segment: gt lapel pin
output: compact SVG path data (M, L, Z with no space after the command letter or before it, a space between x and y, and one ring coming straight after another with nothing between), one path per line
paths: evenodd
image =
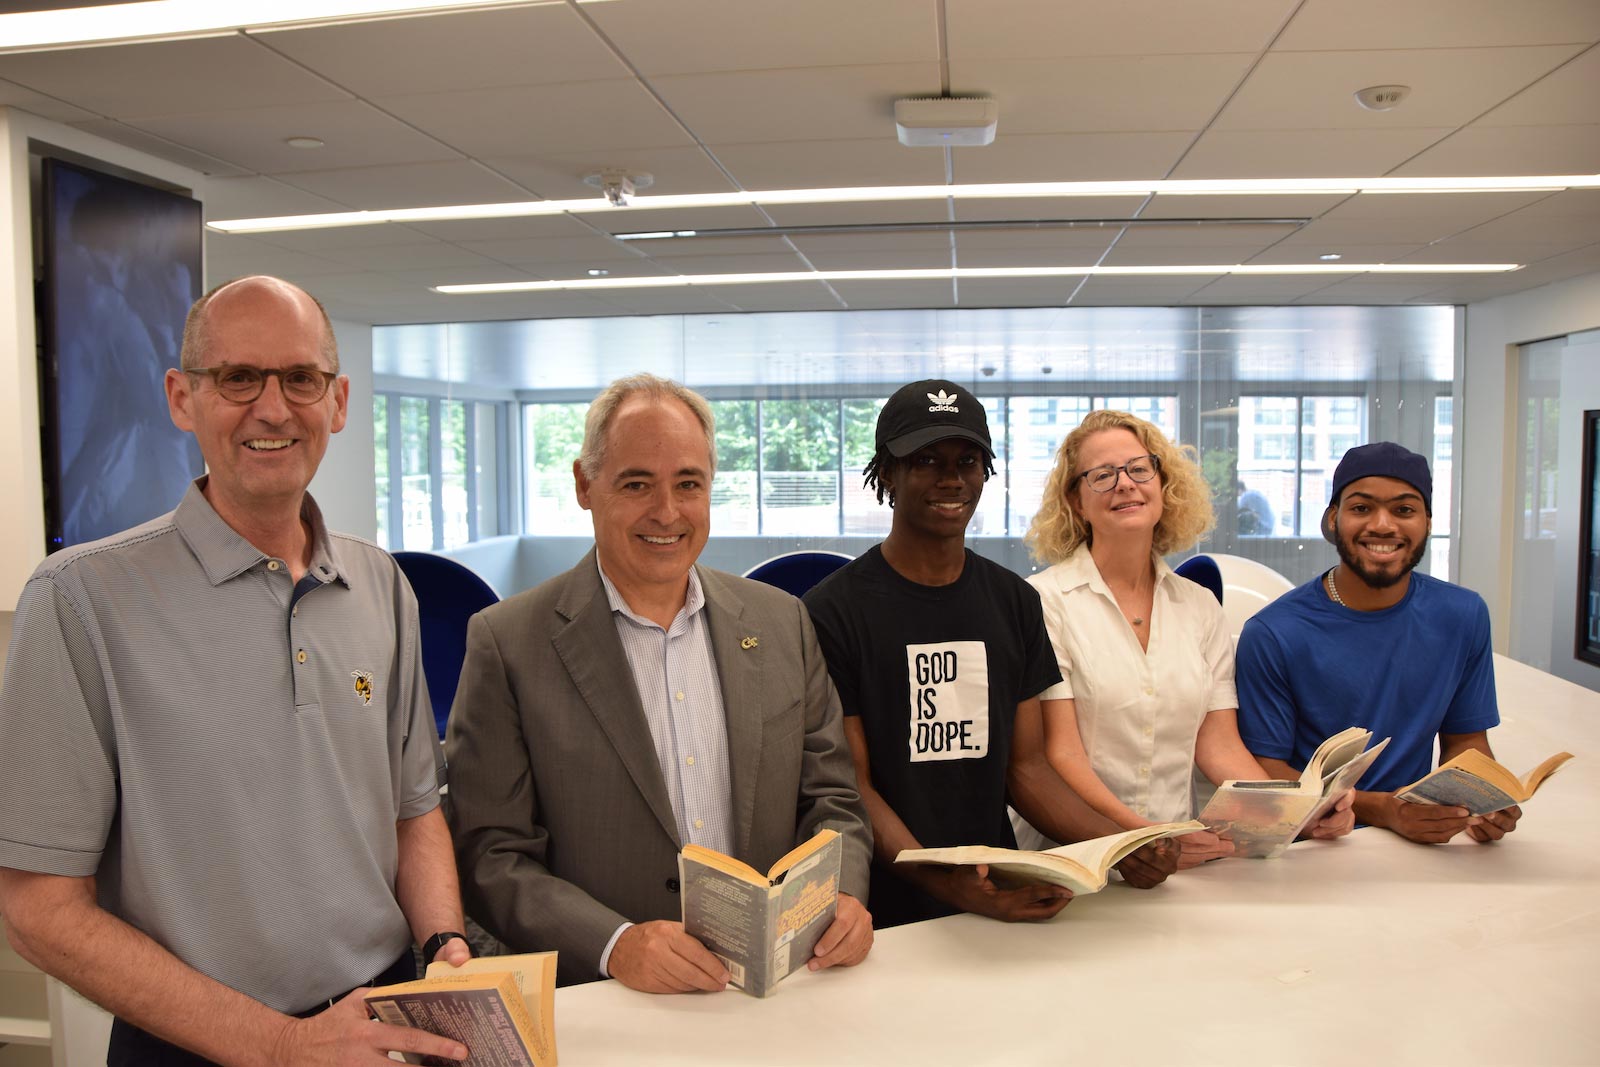
M746 636L741 639L740 644L741 649L748 650L758 647L758 639L753 636Z

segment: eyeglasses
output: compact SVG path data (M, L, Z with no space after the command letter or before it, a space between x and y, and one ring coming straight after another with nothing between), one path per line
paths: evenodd
M1122 465L1106 465L1081 473L1078 478L1085 479L1093 491L1101 493L1110 492L1117 484L1120 473L1125 473L1133 483L1147 483L1159 474L1160 464L1158 457L1152 454L1133 458Z
M268 377L277 377L283 395L290 402L301 406L319 402L325 395L338 374L313 367L301 366L278 370L269 370L247 365L224 364L216 367L186 369L184 373L209 377L223 398L238 404L249 403L262 396Z

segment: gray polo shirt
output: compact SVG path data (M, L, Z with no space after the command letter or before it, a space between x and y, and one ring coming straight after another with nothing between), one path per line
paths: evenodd
M48 556L20 596L0 701L0 866L65 876L96 876L100 903L206 974L281 1011L298 1011L371 978L395 960L412 939L394 894L397 859L396 823L437 807L441 760L421 666L415 598L390 555L360 539L327 532L309 495L303 511L315 538L310 568L297 593L285 563L264 556L223 522L200 493L201 478L173 513L113 537Z

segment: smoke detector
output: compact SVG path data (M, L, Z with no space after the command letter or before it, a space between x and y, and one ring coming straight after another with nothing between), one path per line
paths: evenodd
M895 101L894 113L899 141L904 145L916 147L980 146L992 143L997 130L998 103L990 98L960 97L933 97L929 98L906 98Z
M609 168L584 177L583 182L587 185L601 190L613 207L626 207L627 199L638 191L651 186L654 180L650 173L636 173L617 168Z
M1402 85L1379 85L1358 90L1354 95L1358 103L1365 109L1375 111L1389 111L1399 106L1410 94L1410 87Z

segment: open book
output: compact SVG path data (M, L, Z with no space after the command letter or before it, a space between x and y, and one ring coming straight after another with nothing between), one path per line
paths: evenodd
M416 1027L462 1042L471 1054L468 1062L520 1067L555 1067L557 1060L553 1018L557 952L473 958L459 968L440 961L429 965L424 979L372 989L364 998L371 1013L385 1023ZM407 1054L407 1063L454 1065L455 1061Z
M1533 796L1543 782L1573 756L1568 752L1560 752L1548 758L1520 779L1491 757L1476 749L1469 749L1460 753L1417 782L1398 791L1399 799L1412 802L1464 807L1473 815L1484 815L1524 802Z
M1003 876L1001 880L1019 883L1047 883L1068 887L1076 895L1093 894L1106 886L1111 869L1125 857L1144 845L1164 837L1177 836L1206 829L1199 821L1163 823L1036 852L978 845L902 850L894 862L966 866L985 864Z
M779 859L765 874L732 857L700 845L686 845L679 856L683 920L686 932L698 939L728 967L734 984L753 996L764 997L790 972L810 961L816 944L836 915L843 842L837 832L826 828Z
M1366 747L1372 736L1371 732L1354 726L1322 742L1297 781L1224 781L1198 818L1209 828L1228 837L1235 846L1234 856L1271 859L1282 854L1301 832L1322 818L1345 790L1352 789L1388 743L1387 737L1371 748Z

